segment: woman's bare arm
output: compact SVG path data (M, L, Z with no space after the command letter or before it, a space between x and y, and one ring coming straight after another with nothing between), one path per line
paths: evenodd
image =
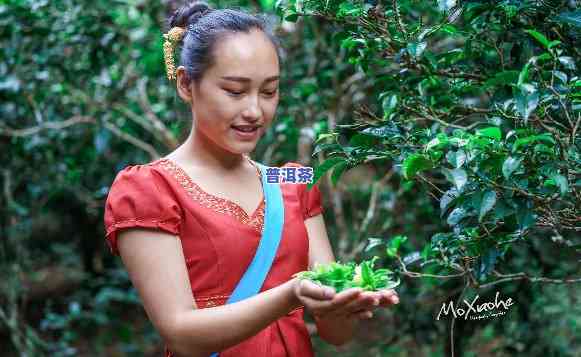
M135 228L121 231L118 237L118 246L121 257L132 281L140 296L149 319L165 341L171 351L178 356L207 356L213 352L218 352L237 344L253 336L279 318L301 305L294 292L295 279L269 290L239 302L211 308L197 309L190 285L180 239L168 233L145 229Z

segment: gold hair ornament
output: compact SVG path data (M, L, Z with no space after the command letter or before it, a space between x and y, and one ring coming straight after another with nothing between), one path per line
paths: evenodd
M185 28L176 26L171 29L167 34L163 34L164 41L163 48L164 53L164 57L168 79L171 81L176 79L176 70L174 62L174 58L173 53L175 48L186 32Z

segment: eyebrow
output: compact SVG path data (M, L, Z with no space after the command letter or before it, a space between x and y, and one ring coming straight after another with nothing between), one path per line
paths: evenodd
M220 78L231 81L247 83L251 81L251 78L232 76L225 76ZM266 82L271 82L279 79L281 77L277 75L278 76L273 76L269 77L264 81Z

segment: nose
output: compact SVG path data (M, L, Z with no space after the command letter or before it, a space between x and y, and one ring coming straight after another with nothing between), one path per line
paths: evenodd
M242 114L244 118L250 121L256 121L260 119L262 112L258 99L258 96L249 96L247 108L244 110Z

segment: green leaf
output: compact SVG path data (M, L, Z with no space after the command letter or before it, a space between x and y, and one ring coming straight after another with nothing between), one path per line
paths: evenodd
M315 157L319 152L324 151L329 151L329 153L338 152L342 152L342 146L336 143L326 143L322 144L318 144L313 151L312 155L310 156ZM332 149L337 150L335 151L331 151Z
M418 172L429 169L433 167L432 162L426 156L419 154L415 153L407 157L404 161L402 166L404 178L409 179L416 175Z
M458 30L454 25L450 24L447 24L442 27L441 28L440 30L446 33L451 34L455 34L459 31Z
M363 285L374 285L373 282L373 274L369 262L365 261L361 263L361 273L362 281Z
M348 37L341 41L341 47L350 50L359 45L363 45L364 47L366 46L366 42L363 38L359 38Z
M518 225L520 230L524 230L532 227L535 223L536 219L531 207L527 204L518 204L517 209L516 216Z
M425 152L428 152L434 148L436 148L440 149L444 147L448 144L449 140L446 134L440 133L433 139L429 142L428 143L424 149Z
M420 59L419 58L427 47L427 42L423 41L424 42L415 43L417 42L412 42L408 44L407 49L410 55L416 59Z
M457 207L450 213L447 219L447 223L451 226L455 226L456 225L463 219L468 216L468 212L463 208L459 207Z
M320 134L317 139L316 138L315 144L327 138L333 137L331 138L333 138L337 136L339 134L335 133L323 133L325 134Z
M444 169L444 174L450 182L452 182L459 191L462 190L462 189L467 182L468 177L466 171L462 169L455 169L451 170L447 169Z
M401 135L399 129L393 123L389 123L380 127L373 127L367 128L361 131L361 133L378 137L383 138L391 137L399 135Z
M440 206L441 212L440 217L443 217L446 213L450 207L452 202L458 198L459 192L456 188L452 188L450 189L444 193L440 199Z
M344 161L346 162L342 162L335 166L335 167L332 174L331 179L333 186L336 186L340 178L345 171L345 170L349 168L349 161Z
M322 164L315 168L314 176L313 178L313 182L309 183L307 186L309 189L316 184L319 179L329 170L335 166L341 163L346 161L347 159L343 157L333 157L324 161Z
M361 133L357 133L350 138L348 145L350 146L345 147L345 151L351 150L354 147L358 147L371 149L377 146L377 137L372 136L365 133L359 132Z
M449 163L455 168L459 168L463 166L465 162L466 162L467 156L464 150L460 150L456 151L450 151L446 154L446 158Z
M549 42L548 49L550 49L562 43L562 42L558 40L554 40Z
M368 252L374 248L376 247L384 244L384 240L381 238L368 238L368 243L364 251L364 252Z
M564 196L569 190L568 182L566 177L560 174L556 174L551 177L559 188L561 195Z
M532 36L546 48L547 48L548 50L550 41L541 33L537 31L533 30L525 30L525 32Z
M502 171L505 178L507 181L512 174L520 165L522 161L522 158L508 157L504 162L502 167Z
M500 141L501 139L501 132L500 128L496 127L489 127L478 130L477 129L476 135L479 136L491 138Z
M393 95L385 96L383 97L382 106L384 113L383 117L384 119L388 119L391 113L396 109L398 101L398 98L396 94L391 94Z
M527 62L522 69L519 74L517 83L517 87L521 86L527 81L529 72L530 65L536 60L536 57L532 57Z
M544 133L543 134L530 136L522 138L516 140L512 148L512 151L515 152L522 147L538 142L544 142L553 145L555 144L555 141L551 135L552 134Z
M447 12L455 6L457 2L456 0L437 0L438 8L439 10L443 12Z
M566 73L560 71L554 70L553 72L552 70L553 75L559 79L563 84L566 84L567 82L567 74L564 74Z
M518 82L519 75L519 71L512 70L510 71L506 71L500 72L495 74L495 76L489 79L483 84L486 89L499 85L510 85ZM527 69L528 71L528 66Z
M354 4L346 2L342 3L341 2L339 9L337 13L337 17L340 18L347 16L360 16L362 15L364 10L361 6L357 6Z
M494 269L497 259L502 253L496 248L492 248L488 250L480 257L477 270L477 278L481 281L486 278L487 275Z
M525 83L519 86L515 97L517 110L524 120L526 125L528 119L537 107L539 102L539 94L537 90L533 85Z
M299 16L296 12L290 11L286 14L285 15L285 21L291 22L295 22L298 20L298 16Z
M479 222L481 222L484 217L494 206L496 202L497 198L496 192L491 190L489 190L484 193L480 208L479 217Z
M558 59L564 67L570 70L575 70L575 62L573 58L569 56L560 56Z
M395 257L398 253L400 246L408 239L407 236L399 235L397 235L390 240L387 245L386 252L387 256L391 257Z

